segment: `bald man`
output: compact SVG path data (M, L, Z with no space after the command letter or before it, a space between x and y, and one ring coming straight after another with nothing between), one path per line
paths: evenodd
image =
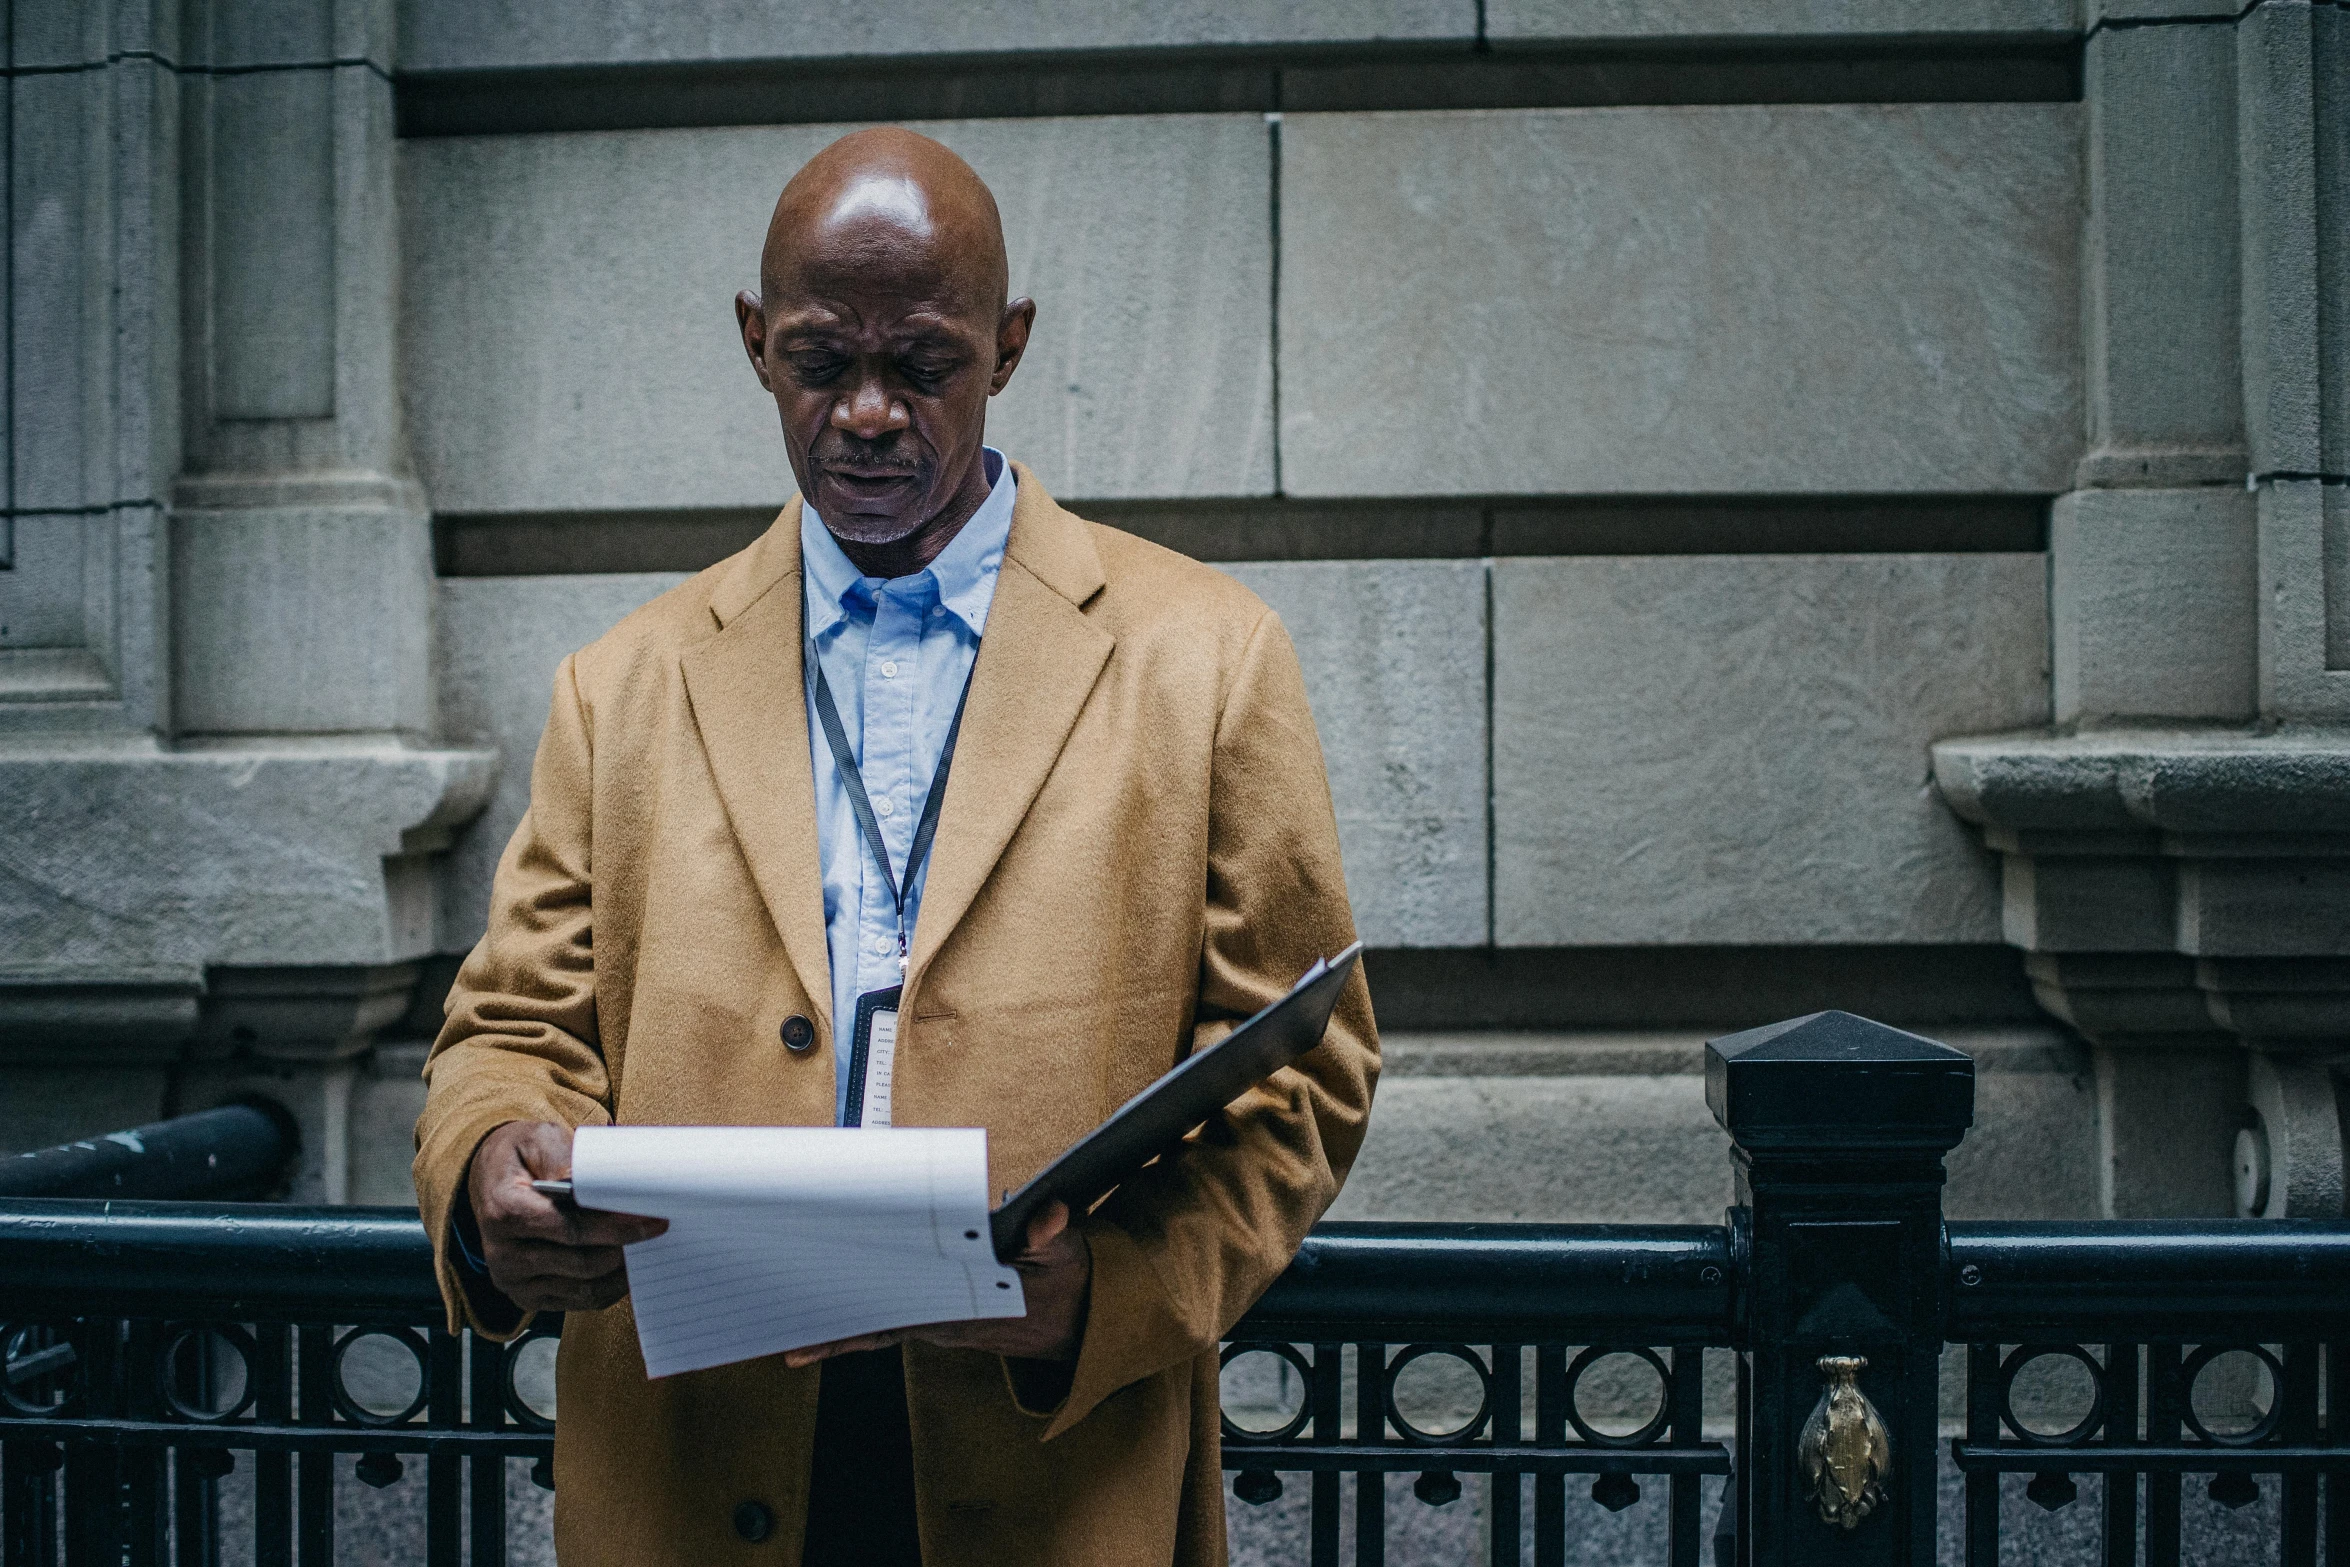
M1294 653L1276 616L1227 576L1059 508L1028 469L984 444L986 405L1017 370L1038 311L1012 298L996 203L976 174L945 147L898 129L838 140L792 178L774 209L755 294L734 301L744 350L777 411L797 494L758 542L649 604L559 668L529 806L498 868L487 932L460 972L431 1061L414 1175L453 1323L505 1338L560 1310L557 1556L580 1564L1215 1563L1224 1555L1216 1348L1331 1202L1361 1142L1378 1066L1369 995L1356 977L1322 1042L1086 1214L1043 1213L1025 1237L1025 1318L942 1324L652 1381L638 1353L621 1247L660 1232L659 1222L556 1206L530 1182L568 1174L574 1128L607 1123L984 1127L994 1189L1015 1188L1138 1091L1353 940L1324 769ZM872 1072L874 1031L895 1021L895 1073Z

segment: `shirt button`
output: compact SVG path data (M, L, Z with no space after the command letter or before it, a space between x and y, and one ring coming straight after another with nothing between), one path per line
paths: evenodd
M899 672L899 665L893 660L885 660L880 666L880 672L885 679L894 679Z
M766 1506L754 1501L743 1501L734 1510L732 1520L736 1534L747 1543L758 1544L766 1540L774 1530L774 1519L772 1513Z
M887 818L894 815L894 802L889 798L885 796L873 801L873 807L878 817Z

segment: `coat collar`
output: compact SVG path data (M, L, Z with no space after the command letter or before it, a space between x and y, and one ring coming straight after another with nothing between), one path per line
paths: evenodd
M822 898L821 865L803 690L801 635L800 504L796 497L762 536L721 568L709 605L719 633L689 650L680 661L690 706L716 786L746 863L808 998L821 1015L829 1017L829 964Z
M1011 530L978 659L927 877L907 980L908 1003L930 961L964 916L1042 789L1116 641L1084 612L1107 581L1089 526L1057 505L1026 466L1013 463L1018 488ZM688 652L681 661L693 715L731 826L807 996L829 1016L829 969L801 657L801 504L795 496L759 540L721 568L709 605L719 633Z
M905 1001L910 1005L924 972L970 907L1044 785L1116 641L1084 611L1107 583L1090 526L1059 507L1025 466L1016 464L1017 496L1005 557L977 660L913 939Z

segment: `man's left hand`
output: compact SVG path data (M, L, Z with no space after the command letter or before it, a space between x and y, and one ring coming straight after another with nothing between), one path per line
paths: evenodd
M863 1336L786 1352L786 1364L801 1368L838 1355L886 1347L914 1339L951 1348L976 1350L1017 1359L1064 1361L1076 1358L1085 1322L1091 1276L1091 1252L1081 1232L1072 1225L1068 1205L1055 1202L1031 1219L1023 1251L1007 1261L1021 1273L1027 1311L1024 1317L940 1323Z

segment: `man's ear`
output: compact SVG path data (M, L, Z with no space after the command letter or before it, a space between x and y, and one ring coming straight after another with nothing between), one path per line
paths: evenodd
M999 324L997 342L997 357L989 388L990 397L1001 392L1008 383L1025 353L1036 314L1036 307L1032 299L1022 297L1007 304Z
M761 386L772 392L766 363L765 348L766 328L762 303L758 296L746 290L738 293L734 301L740 337Z

